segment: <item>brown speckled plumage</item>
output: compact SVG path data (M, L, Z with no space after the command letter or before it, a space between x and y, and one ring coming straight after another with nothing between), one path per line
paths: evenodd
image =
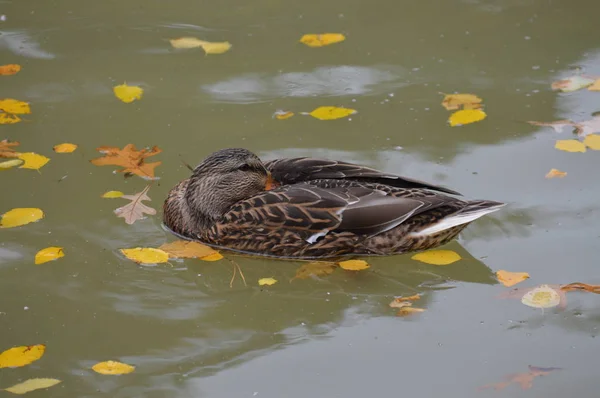
M502 203L484 200L465 201L446 194L459 194L446 188L345 162L308 158L279 159L263 163L252 153L244 149L226 149L214 153L195 168L191 177L181 182L171 190L164 204L164 224L175 233L185 238L236 251L285 258L322 258L352 255L388 255L429 249L446 243L456 237L471 221L419 237L418 232L443 220L459 216L479 216L502 207ZM273 190L264 190L271 178L278 185Z

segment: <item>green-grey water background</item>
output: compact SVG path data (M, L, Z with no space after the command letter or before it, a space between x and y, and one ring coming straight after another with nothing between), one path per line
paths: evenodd
M507 289L494 280L495 270L528 271L532 278L519 286L576 282L599 283L599 152L569 153L554 150L554 141L571 135L525 124L526 120L588 119L600 106L600 94L583 90L568 94L552 92L550 83L578 71L600 75L600 57L597 22L600 3L593 1L506 0L344 1L148 1L50 1L4 0L0 2L0 64L19 63L24 69L17 75L0 77L1 97L29 101L33 112L20 124L0 126L0 138L21 141L20 149L48 155L52 160L38 172L14 169L0 174L0 214L14 207L41 207L47 216L38 223L0 231L0 351L16 345L47 344L44 358L24 368L0 369L0 389L32 377L56 377L64 382L34 396L193 397L347 397L436 396L457 397L597 395L599 296L570 292L566 311L538 310L496 297ZM230 289L231 263L191 260L153 267L140 267L118 254L119 247L156 246L174 239L160 227L161 206L169 188L189 174L182 161L195 164L215 149L236 146L249 148L264 158L311 155L351 161L453 187L468 197L507 201L508 207L471 225L448 249L459 251L464 260L442 268L413 261L409 255L373 259L371 269L356 274L339 270L320 280L291 280L300 263L238 258L249 286L237 279ZM128 179L89 163L101 145L122 147L127 144L162 147L157 182L148 193L159 215L128 225L111 212L127 202L99 198L104 191L141 192L146 182L136 177ZM440 92L474 92L484 99L487 120L458 128L449 127ZM528 365L564 368L536 381L530 391L512 385L503 391L478 390L478 386L501 381L506 374L526 371ZM233 43L231 51L206 57L201 50L175 51L167 40L183 36ZM427 312L400 319L388 304L395 296L424 292L420 305ZM322 121L297 114L324 105L347 106L359 111L346 120ZM348 37L343 43L313 50L297 42L302 34L340 31ZM90 370L93 363L111 359L136 365L134 374L106 377ZM145 89L142 100L127 105L114 98L112 87L125 81ZM47 246L63 246L67 256L55 262L34 266L34 253ZM71 155L54 154L53 144L75 142L80 148ZM552 167L569 172L567 178L547 180L543 177ZM298 113L286 121L271 118L277 108ZM255 282L263 276L280 280L274 287L262 288Z

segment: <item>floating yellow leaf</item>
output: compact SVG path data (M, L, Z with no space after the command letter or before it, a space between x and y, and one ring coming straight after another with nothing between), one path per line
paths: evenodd
M325 262L313 262L309 263L306 263L299 267L294 278L295 279L305 279L314 276L319 276L328 275L334 272L334 271L337 266L335 263Z
M213 255L218 252L210 247L197 242L191 241L180 240L172 242L163 244L158 248L168 253L170 257L177 258L202 258Z
M528 306L536 308L551 308L559 305L560 301L560 296L558 292L554 289L547 285L541 285L536 288L531 290L524 295L521 300L522 303Z
M119 191L107 191L100 197L105 198L118 198L123 196L124 194L123 192Z
M176 39L171 39L170 42L174 48L183 49L197 48L202 47L206 54L219 54L227 52L232 46L229 42L210 42L198 39L194 37L183 37Z
M420 313L425 311L425 309L409 306L405 306L401 308L400 308L397 314L397 316L406 316L411 315L415 313Z
M463 109L465 110L460 110L453 113L448 120L451 127L460 126L480 121L487 117L486 113L480 109Z
M498 279L504 286L509 287L517 284L529 278L529 274L524 272L511 272L503 270L500 270L495 273Z
M134 101L134 100L138 100L142 98L143 90L141 87L135 86L130 86L126 84L122 84L114 87L113 90L116 97L122 101L126 103L130 103Z
M126 257L135 262L141 264L153 264L164 263L168 261L169 257L168 253L162 250L154 248L146 248L136 247L138 248L123 249L119 249Z
M292 117L293 115L294 117L294 113L289 111L277 110L273 115L276 119L280 120L284 120Z
M54 146L53 149L56 153L71 153L76 150L78 146L76 144L68 143L62 143L64 144L59 144Z
M321 34L306 34L301 37L300 42L310 47L320 47L344 41L346 37L342 34L336 33L325 33Z
M442 102L442 106L443 106L448 110L457 110L461 108L466 109L477 109L481 108L482 99L474 94L446 94Z
M209 262L221 260L223 257L220 253L216 252L216 253L203 257L199 258L203 261L209 261Z
M8 65L4 65L0 66L0 75L13 75L17 73L21 70L21 66L17 64L6 64Z
M0 170L4 170L18 166L19 166L24 163L24 161L20 159L16 158L18 159L13 159L1 162L0 163Z
M37 170L44 166L44 165L50 161L50 159L42 155L36 153L30 152L28 153L19 153L18 158L24 161L24 164L19 167L20 168L28 169Z
M594 83L594 79L592 79L576 75L560 81L553 82L551 86L553 90L559 90L565 92L570 92L574 91L590 86Z
M366 261L362 260L345 260L347 261L342 261L337 264L342 268L342 269L356 271L362 270L370 268L370 266Z
M30 114L31 110L29 104L25 102L13 99L5 99L0 101L0 111L3 111L7 113L16 114Z
M0 113L0 124L14 124L19 122L23 120L16 115L7 113Z
M15 367L22 367L40 359L43 355L46 347L42 343L37 345L27 346L19 346L8 349L0 354L0 368Z
M590 134L585 137L583 143L585 145L589 148L593 150L600 150L600 135L596 134Z
M545 178L561 178L566 176L568 172L564 172L553 168L545 175Z
M262 278L258 280L258 284L261 286L265 285L269 286L274 284L277 283L277 280L273 278Z
M64 257L64 252L62 247L48 247L41 250L35 255L35 264L41 264L58 259L59 258Z
M600 79L596 79L593 84L588 87L588 90L593 91L600 91Z
M555 144L555 148L563 151L570 152L586 152L586 146L581 142L580 141L571 139L572 140L557 140Z
M61 381L57 379L47 378L33 378L5 389L7 391L16 394L24 394L35 390L48 388L60 383Z
M131 373L135 370L134 366L110 360L112 361L108 361L102 362L95 364L92 368L95 372L106 375L118 375Z
M38 208L15 208L3 214L0 220L0 228L8 228L20 226L25 225L29 223L38 221L45 216L42 210Z
M449 250L431 250L426 252L418 253L411 257L411 259L434 265L448 265L453 263L461 259L461 256L457 253L453 251Z
M320 120L332 120L342 118L357 113L357 111L353 109L347 108L343 108L331 106L323 106L313 110L309 115Z

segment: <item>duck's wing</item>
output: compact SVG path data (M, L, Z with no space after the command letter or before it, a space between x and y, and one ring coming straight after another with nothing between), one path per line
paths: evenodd
M360 236L372 236L394 228L412 216L457 200L444 195L430 195L419 197L396 197L381 191L359 186L351 187L322 188L306 183L300 183L265 192L234 205L216 225L216 234L220 236L231 234L238 236L249 231L260 231L265 233L281 231L293 231L311 244L330 232L351 232Z
M448 188L432 184L422 181L384 172L371 168L351 163L339 161L305 157L298 158L287 158L277 159L265 162L265 166L271 173L274 179L282 184L292 184L311 180L324 179L345 179L364 182L384 184L399 188L423 188L458 195L462 194Z

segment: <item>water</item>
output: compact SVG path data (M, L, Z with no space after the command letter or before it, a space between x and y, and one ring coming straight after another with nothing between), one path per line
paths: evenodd
M36 396L191 397L348 397L408 395L459 397L499 396L494 390L477 390L483 385L502 381L507 374L527 371L527 365L564 368L534 381L532 392L510 385L503 395L559 397L572 393L590 397L597 392L599 301L593 294L570 293L566 311L538 310L496 296L508 289L494 281L495 270L528 271L532 278L518 286L575 282L600 283L597 262L599 253L598 152L568 153L553 149L555 140L571 135L529 125L526 120L588 119L600 103L600 94L583 90L568 95L550 91L550 83L581 70L600 75L600 53L597 41L597 2L513 1L289 1L221 2L177 1L27 2L1 1L0 63L21 63L20 74L1 78L2 96L31 102L32 112L24 123L2 126L0 137L20 141L22 150L39 152L53 159L41 171L11 170L1 173L0 213L15 207L41 207L47 215L41 222L0 232L0 348L41 343L48 345L44 358L26 367L0 370L1 389L31 377L55 377L64 382ZM230 289L233 266L228 260L212 263L188 260L154 267L140 267L117 254L120 247L158 246L173 237L160 228L160 207L170 187L189 174L183 162L195 164L215 149L243 145L265 158L311 155L351 161L452 187L468 197L507 201L508 207L473 224L447 248L459 252L464 260L442 267L417 263L409 255L373 259L371 269L355 274L339 270L320 280L292 280L300 263L236 257L249 285L236 278ZM128 226L111 212L127 202L99 198L104 191L140 192L146 183L138 177L127 179L89 163L101 145L122 147L127 144L161 147L159 181L148 193L159 215ZM472 92L484 98L487 120L458 128L447 127L441 92ZM328 122L298 115L283 121L270 117L277 108L304 113L324 104L357 108L351 118ZM226 55L204 56L201 51L172 51L167 40L181 35L234 44ZM424 313L400 319L388 304L395 296L423 293ZM297 42L303 33L342 32L346 42L313 50ZM120 377L95 374L90 366L110 358L135 365L135 373ZM126 82L145 89L143 100L124 105L113 96L112 86ZM55 262L34 266L33 258L38 249L62 245L67 256ZM52 153L53 144L75 142L80 148L70 156ZM564 179L544 179L551 167L569 172ZM279 279L276 285L263 289L255 282L264 276Z

